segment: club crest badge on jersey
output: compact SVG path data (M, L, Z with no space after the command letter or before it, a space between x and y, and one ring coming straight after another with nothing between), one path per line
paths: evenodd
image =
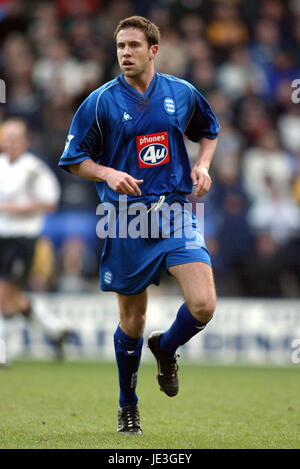
M172 115L176 114L175 113L176 109L175 103L173 98L169 97L165 97L163 102L164 108L167 114Z
M170 161L169 152L168 132L166 132L144 135L136 137L138 158L140 168L147 168L156 166L168 163Z

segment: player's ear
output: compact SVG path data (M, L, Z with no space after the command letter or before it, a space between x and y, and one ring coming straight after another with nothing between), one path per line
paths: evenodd
M158 51L158 46L157 44L155 45L151 45L150 48L150 58L153 59L154 59L154 58L156 55Z

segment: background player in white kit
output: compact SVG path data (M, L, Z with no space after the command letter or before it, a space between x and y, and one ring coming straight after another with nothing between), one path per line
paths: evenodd
M1 151L0 156L0 311L4 318L19 314L39 324L50 337L56 348L57 356L61 358L63 341L68 335L67 325L47 311L34 307L24 291L34 255L35 242L42 232L44 212L55 211L60 195L60 188L55 176L45 163L28 151L29 143L29 134L26 122L19 118L9 118L1 125L0 142Z

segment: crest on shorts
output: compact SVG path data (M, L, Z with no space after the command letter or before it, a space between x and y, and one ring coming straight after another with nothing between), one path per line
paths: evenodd
M113 279L113 275L111 271L109 270L108 270L104 272L103 278L104 282L106 285L110 285L111 284Z

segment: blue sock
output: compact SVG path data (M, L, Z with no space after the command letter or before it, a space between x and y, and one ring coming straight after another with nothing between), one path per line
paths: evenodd
M175 320L169 329L162 334L160 340L160 347L163 353L168 356L174 356L176 351L179 346L184 344L187 342L195 335L205 328L206 325L207 324L196 320L191 314L185 303L179 309Z
M119 325L114 334L114 340L115 352L119 376L120 394L119 401L120 407L137 404L138 400L135 390L136 390L137 380L137 373L139 366L141 357L143 341L143 337L136 339L130 337L121 330Z

